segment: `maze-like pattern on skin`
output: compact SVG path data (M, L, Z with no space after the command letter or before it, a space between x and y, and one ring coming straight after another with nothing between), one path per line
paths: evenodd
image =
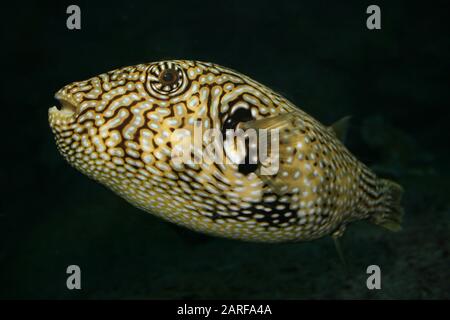
M177 60L144 64L118 69L92 78L65 86L55 95L62 105L61 111L55 107L49 109L49 122L55 136L59 151L72 166L93 179L106 186L135 206L167 220L200 232L243 240L273 242L309 240L335 233L342 233L347 223L368 217L370 209L379 205L382 192L374 174L354 158L330 130L296 107L280 95L251 79L232 70L210 63ZM172 158L171 134L177 129L193 130L195 121L201 121L204 130L212 127L222 131L225 122L242 109L254 120L272 117L290 112L296 116L292 125L297 131L289 143L280 146L280 170L277 175L262 178L254 172L241 172L237 164L175 163ZM269 179L283 189L283 193L275 192L265 179Z

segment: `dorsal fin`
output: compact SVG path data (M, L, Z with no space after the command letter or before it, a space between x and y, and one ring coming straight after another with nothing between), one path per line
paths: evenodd
M351 117L352 116L346 116L337 121L329 127L329 130L335 134L338 139L342 142L344 142L347 134Z

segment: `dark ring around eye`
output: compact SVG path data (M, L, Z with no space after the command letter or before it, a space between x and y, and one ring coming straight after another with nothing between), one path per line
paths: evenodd
M175 63L171 62L162 62L160 63L150 65L147 74L146 88L150 95L154 96L160 99L167 99L183 93L187 89L189 82L185 73L182 68Z

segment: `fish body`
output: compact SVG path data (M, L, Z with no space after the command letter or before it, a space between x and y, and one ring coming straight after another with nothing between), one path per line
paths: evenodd
M86 80L67 85L55 94L62 107L49 108L49 121L59 151L70 164L84 174L104 185L136 207L169 221L196 231L213 235L250 241L267 242L306 241L329 235L337 237L342 235L348 222L365 219L394 231L399 229L402 212L400 205L401 187L393 182L379 178L351 154L338 138L339 130L325 126L274 91L244 75L216 64L183 60L171 60L125 67ZM227 139L226 129L255 130L278 133L277 148L267 154L269 162L277 160L277 172L264 174L265 164L261 161L249 165L245 160L251 148L247 143L239 153L230 147L224 158L232 160L225 163L202 161L179 161L173 156L176 142L173 138L176 132L194 133L196 127L205 130L214 129L223 133L221 147L227 148L233 140ZM200 139L200 147L205 148L212 145L210 140ZM188 143L189 150L197 150Z

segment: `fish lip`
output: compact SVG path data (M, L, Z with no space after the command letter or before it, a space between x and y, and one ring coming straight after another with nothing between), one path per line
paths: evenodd
M69 96L65 95L60 92L57 92L54 96L54 97L59 103L59 108L58 106L54 106L48 110L50 111L48 112L58 112L62 117L62 115L67 116L72 116L76 114L78 110L77 105L77 103Z

